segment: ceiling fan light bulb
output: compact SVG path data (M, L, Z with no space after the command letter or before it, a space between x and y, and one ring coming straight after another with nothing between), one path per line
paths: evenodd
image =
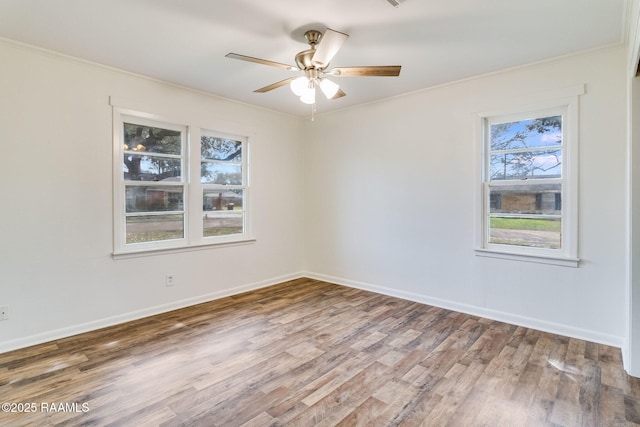
M323 79L320 83L320 87L327 99L331 99L335 96L339 89L339 85L327 79Z
M309 85L308 79L304 76L302 76L291 81L290 83L290 87L294 94L298 96L302 96L304 92L308 89L308 83Z
M303 93L300 97L301 102L305 103L306 104L314 104L315 102L315 91L314 89L310 89Z

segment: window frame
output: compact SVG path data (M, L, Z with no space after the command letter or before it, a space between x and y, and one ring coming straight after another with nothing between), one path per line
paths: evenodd
M160 115L119 107L112 104L113 112L113 253L114 258L152 255L157 253L205 249L216 246L224 246L251 243L256 241L251 232L251 192L249 182L249 136L235 132L212 130L221 127L210 125L202 126L168 118ZM179 182L162 183L163 186L183 186L183 213L184 233L182 238L134 243L126 243L126 185L157 185L155 181L127 181L124 177L124 167L122 159L125 154L124 143L124 123L130 123L182 131L181 178ZM236 187L243 187L243 205L242 209L243 229L241 233L205 237L203 233L203 190L204 186L201 182L201 138L203 134L240 141L242 145L242 157L241 161L242 175L242 183Z
M205 136L236 141L241 143L242 157L241 162L227 162L220 160L203 159L200 155L198 162L199 166L192 168L198 170L198 176L196 181L199 183L199 199L204 203L204 193L205 189L216 190L241 190L243 194L242 212L243 234L248 230L248 223L247 219L248 213L247 205L249 204L248 169L247 165L248 149L248 138L241 136L215 131L208 129L200 129L197 140L198 142L198 153L200 153L200 145L201 137ZM242 172L242 183L236 184L202 183L200 171L202 163L221 164L240 164ZM207 213L202 207L199 231L199 237L205 242L217 243L236 240L237 234L232 234L220 236L204 236L203 216Z
M578 98L583 92L578 90L576 95L550 101L542 101L508 109L477 114L476 123L477 147L480 147L478 158L478 178L476 204L476 255L480 256L574 267L579 266L578 248ZM523 185L525 181L529 185L560 184L562 205L561 214L561 245L560 249L543 248L491 243L489 233L489 223L491 204L489 186ZM560 178L490 180L490 127L492 123L501 123L554 116L562 115L562 172Z

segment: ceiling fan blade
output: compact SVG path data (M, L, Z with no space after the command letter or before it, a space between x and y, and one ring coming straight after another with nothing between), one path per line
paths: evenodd
M338 51L346 41L348 39L349 35L327 28L320 40L312 59L312 63L316 66L322 68L328 66L328 65Z
M346 94L342 89L338 89L337 93L330 99L337 99L346 96Z
M291 77L272 84L256 90L253 91L257 93L262 93L267 92L285 85L293 80L294 80L298 77Z
M364 76L399 76L401 68L401 66L357 66L355 67L336 67L324 73L327 74L341 77Z
M225 57L235 59L251 62L271 66L282 68L289 70L298 70L298 68L294 66L277 62L238 54L234 53L229 53L225 55Z

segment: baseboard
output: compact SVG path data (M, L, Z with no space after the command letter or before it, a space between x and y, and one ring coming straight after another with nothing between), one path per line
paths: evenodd
M301 273L293 273L286 275L280 276L219 291L143 309L119 315L88 322L81 324L49 331L42 333L3 342L0 342L0 353L6 352L48 342L99 329L179 309L194 305L211 301L253 290L259 289L306 276Z
M608 345L619 348L624 348L624 339L620 337L543 320L521 316L509 313L475 306L415 293L380 286L362 282L310 272L304 272L303 276L310 278L395 297L463 313L547 332L592 342Z

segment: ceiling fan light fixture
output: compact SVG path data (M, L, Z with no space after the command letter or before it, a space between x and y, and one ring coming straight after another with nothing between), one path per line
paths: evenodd
M323 78L320 82L320 87L327 99L332 99L337 93L339 89L339 85L325 78Z
M305 77L307 76L302 76L300 77L295 79L290 82L290 87L294 94L298 96L302 96L305 91L308 90L309 84L309 80Z
M300 101L306 104L314 104L315 102L315 88L308 88L300 97Z
M305 36L310 48L300 52L294 57L297 67L277 62L229 52L225 57L291 70L304 72L304 76L287 78L258 89L254 90L255 93L264 93L284 86L289 85L293 93L297 95L304 104L315 104L316 86L320 87L325 96L329 99L338 99L347 95L338 85L322 76L345 77L378 76L399 76L401 67L397 65L389 66L367 66L343 67L328 69L331 61L350 35L327 28L324 33L314 30L306 31ZM386 0L391 4L395 6L407 0Z

